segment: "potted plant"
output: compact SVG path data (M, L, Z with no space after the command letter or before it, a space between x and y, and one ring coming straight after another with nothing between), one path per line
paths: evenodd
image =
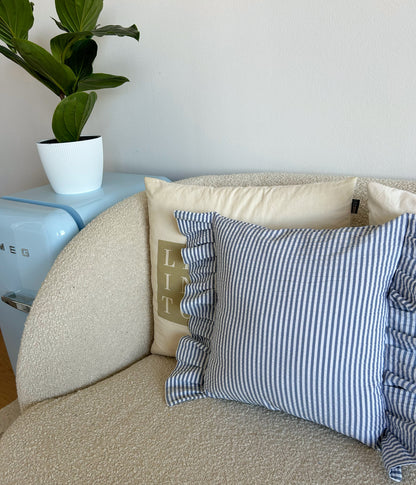
M6 45L0 45L0 52L6 57L20 66L59 97L60 101L53 114L52 127L55 139L42 141L37 144L42 163L49 180L54 190L59 193L81 193L97 189L101 186L103 168L102 137L82 137L81 133L92 111L97 98L96 90L117 87L128 81L126 77L93 72L93 63L96 57L98 46L93 38L111 35L132 37L138 41L140 35L135 24L127 28L116 25L98 26L97 21L103 7L103 0L54 0L59 21L54 19L56 26L64 32L50 39L50 52L42 47L28 40L28 33L34 22L33 9L34 5L28 0L0 0L0 39ZM60 152L63 152L63 162L59 161ZM86 150L86 160L81 158Z

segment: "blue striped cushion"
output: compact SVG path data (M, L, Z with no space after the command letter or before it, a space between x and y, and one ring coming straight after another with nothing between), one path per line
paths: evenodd
M166 398L169 405L205 397L228 399L279 410L322 424L373 447L381 447L384 461L393 479L401 480L400 464L415 462L415 343L416 339L414 310L416 306L415 283L408 275L416 268L415 216L406 215L382 225L334 230L294 229L273 230L227 218L215 213L196 213L176 211L180 231L187 237L187 248L183 250L184 261L189 264L191 282L186 288L181 310L191 315L189 326L191 335L182 339L177 352L177 365L166 384ZM408 242L410 262L400 276L398 268L406 258L401 252ZM402 440L413 439L412 447ZM385 352L386 330L388 335L386 357ZM397 323L386 326L392 320Z

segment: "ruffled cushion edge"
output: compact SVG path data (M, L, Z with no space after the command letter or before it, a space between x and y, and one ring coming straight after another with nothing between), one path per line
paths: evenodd
M181 339L176 353L177 364L174 370L167 380L165 386L165 393L166 401L169 406L192 400L206 397L203 388L205 370L209 354L209 344L213 326L216 300L215 283L216 260L212 227L212 223L215 212L203 213L196 213L185 211L174 211L180 232L187 238L186 248L182 250L183 261L189 266L190 283L185 287L185 293L181 303L181 309L183 313L190 315L189 324L189 330L192 336L186 336Z
M409 215L407 231L405 238L401 257L391 285L388 297L389 303L389 314L388 325L386 329L386 346L384 380L384 391L386 411L386 429L380 444L383 461L391 479L398 482L402 481L402 466L416 464L416 215Z

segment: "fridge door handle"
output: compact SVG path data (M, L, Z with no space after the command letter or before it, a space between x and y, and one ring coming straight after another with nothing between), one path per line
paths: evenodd
M26 313L30 313L29 312L33 303L34 298L30 296L24 294L20 292L9 292L2 296L1 295L1 300L5 303L17 309Z

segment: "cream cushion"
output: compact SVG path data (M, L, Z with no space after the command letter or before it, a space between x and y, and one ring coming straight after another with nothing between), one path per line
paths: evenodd
M145 178L149 212L151 264L154 318L154 339L152 347L152 353L174 357L180 337L188 334L188 316L179 311L185 285L189 280L187 269L182 261L180 251L185 243L185 237L180 234L173 214L174 210L209 211L217 211L228 217L265 226L274 229L285 227L337 228L350 225L351 202L357 178L349 177L342 180L301 185L271 186L221 187L185 185L177 183L168 183L158 179Z
M405 213L416 213L416 194L407 191L391 187L375 182L370 182L368 185L368 200L369 222L371 224L382 224L399 216Z

